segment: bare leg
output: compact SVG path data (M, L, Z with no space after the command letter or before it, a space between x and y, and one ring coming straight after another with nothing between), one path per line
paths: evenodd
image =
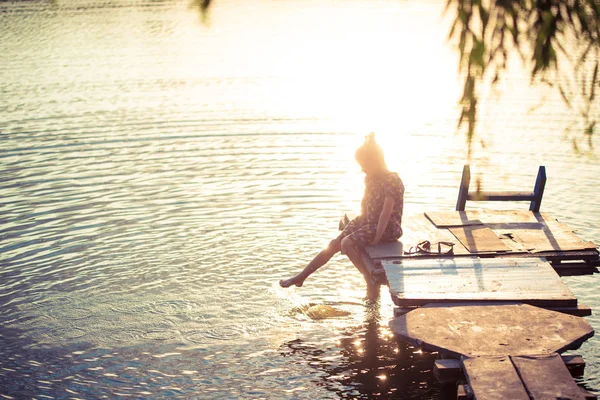
M341 247L340 240L335 239L330 242L329 246L320 252L300 273L293 277L285 280L280 280L280 286L286 288L293 285L300 287L302 286L305 279L324 265L338 252L340 251Z
M366 268L359 250L358 249L349 237L346 237L342 240L341 245L342 253L347 255L350 260L354 265L361 273L364 277L368 285L369 283L368 279L369 275Z

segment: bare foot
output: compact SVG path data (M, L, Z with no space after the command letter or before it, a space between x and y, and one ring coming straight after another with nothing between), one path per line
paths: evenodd
M280 280L279 283L281 287L285 288L289 287L293 285L300 287L303 285L304 280L298 277L299 276L294 276L294 277L284 280Z

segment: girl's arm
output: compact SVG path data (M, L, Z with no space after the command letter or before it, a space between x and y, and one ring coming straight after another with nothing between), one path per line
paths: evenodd
M376 231L376 235L374 239L371 243L371 245L377 245L381 238L386 228L393 210L393 208L395 201L392 196L386 196L378 222Z

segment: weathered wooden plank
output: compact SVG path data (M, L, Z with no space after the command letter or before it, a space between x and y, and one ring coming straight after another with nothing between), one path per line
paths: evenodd
M536 257L543 257L548 261L552 263L559 263L565 261L583 261L594 266L594 263L600 262L600 253L596 250L582 250L578 251L567 251L561 252L555 251L541 252L533 254L531 253L526 253Z
M399 258L403 256L404 252L404 248L403 241L393 241L395 242L382 243L375 246L366 246L365 249L366 252L372 260L377 260L393 258Z
M427 240L433 245L438 242L451 242L455 243L454 250L454 255L468 255L471 253L446 229L438 229L422 214L417 214L403 220L403 228L404 234L401 239L405 246L404 250L405 252L409 251L411 246L415 246L419 243Z
M579 377L584 375L585 366L585 362L582 356L578 355L562 355L561 357L565 365L569 371L572 377Z
M415 306L413 307L394 307L393 313L394 317L394 318L399 316L404 315L409 312L414 310L418 307Z
M557 221L557 220L546 213L533 213L538 222L543 225L541 229L515 229L514 234L515 240L521 243L525 249L531 252L556 251L589 250L596 249L596 245L588 241L584 241L580 238L566 225Z
M425 212L424 215L438 228L443 228L463 226L476 225L482 225L482 221L475 219L469 219L468 215L466 211L453 211L451 212Z
M516 400L530 400L529 396L517 372L508 356L482 356L484 357L464 358L462 363L467 381L473 393L474 399L484 400L503 400L507 399Z
M376 246L367 246L365 250L372 260L391 259L396 259L408 257L405 253L412 247L423 241L428 240L433 245L438 242L454 242L453 255L447 256L449 257L472 254L446 229L437 229L423 214L405 215L402 226L404 233L400 241L389 243L383 243ZM415 257L420 257L420 254Z
M552 266L557 273L561 276L571 276L592 275L598 272L597 266L592 266L582 262L583 263L567 263L563 264L559 263L553 263Z
M547 228L532 230L529 229L515 230L514 235L514 240L519 242L528 252L537 253L547 251L564 251L581 250L596 249L595 243L582 241L574 235L569 235L564 232L557 232L556 228L552 229Z
M511 224L526 224L539 223L537 216L540 213L535 213L530 211L518 210L476 210L472 211L468 211L469 215L474 218L481 220L485 225Z
M464 373L463 373L461 361L458 359L450 359L447 358L443 359L439 359L434 362L434 366L433 373L435 378L442 383L457 382L465 379ZM567 369L572 377L584 376L585 362L582 356L578 355L560 355L561 359Z
M478 301L515 301L547 307L574 307L578 304L576 298L548 263L536 258L506 258L498 259L456 258L454 259L437 259L389 261L382 261L391 295L395 304L400 307L417 306L438 302Z
M437 351L451 358L466 356L520 354L540 354L559 353L579 347L583 342L593 335L594 331L588 322L581 318L523 304L485 305L472 306L445 304L429 304L394 319L389 323L393 333L406 342L419 345L426 350Z
M461 226L474 224L464 222L473 221L478 221L486 225L520 224L539 225L539 221L535 216L539 213L534 213L530 211L514 210L469 210L465 211L428 211L425 213L427 217L435 225L439 227Z
M517 191L481 191L477 192L469 192L466 200L477 201L530 201L535 199L535 194L533 191L529 192Z
M458 385L457 390L457 400L465 400L469 399L470 393L471 395L470 388L467 386L469 385Z
M588 306L579 304L575 307L546 307L546 309L563 313L580 317L583 317L592 315L592 309Z
M449 231L459 240L462 245L468 249L470 253L475 254L482 252L508 252L510 250L489 227L479 225L472 225L474 226L469 226L449 228Z
M511 356L510 358L522 381L525 387L532 399L562 399L585 400L585 397L580 389L573 380L571 375L560 356L556 354L548 355L522 356Z
M369 247L365 250L373 260L382 259L392 259L409 257L406 253L411 247L425 240L431 241L435 248L435 243L441 241L454 242L454 256L458 257L472 254L447 228L439 229L433 223L461 226L466 221L481 221L494 232L509 252L526 254L531 251L553 260L570 259L592 261L598 261L600 256L594 244L580 239L565 225L560 223L546 213L537 213L529 211L509 210L475 210L459 212L428 212L424 214L405 215L403 222L404 235L399 242ZM426 258L432 256L425 254L411 255L410 258ZM480 250L480 254L487 254ZM495 255L493 251L488 255ZM501 256L503 252L496 255Z
M433 372L434 376L438 381L443 383L452 382L456 382L464 379L464 376L460 360L456 359L439 359L434 362L434 367Z
M581 317L592 316L592 311L591 307L584 305L578 304L577 306L571 307L543 307L546 309L552 311L560 312L566 314ZM394 318L405 314L418 308L418 306L412 306L410 307L394 307L393 314ZM472 302L470 303L462 303L463 306L472 305L491 305L514 304L518 304L522 302L509 302L503 301L495 302L487 301L489 302L481 303Z

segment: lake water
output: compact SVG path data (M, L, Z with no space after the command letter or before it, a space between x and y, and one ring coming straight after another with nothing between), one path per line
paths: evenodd
M363 179L352 155L366 133L374 130L386 151L389 167L399 172L406 185L405 213L454 209L462 165L468 162L466 140L455 131L460 85L455 50L446 41L449 20L441 15L445 1L246 1L218 0L204 24L197 8L185 1L60 1L0 2L0 265L0 393L3 398L160 398L441 398L447 394L432 380L431 371L435 356L395 342L387 326L392 314L392 302L384 287L379 302L366 302L364 283L347 259L339 255L300 288L280 289L276 281L298 271L335 235L340 215L359 210ZM531 189L539 165L546 165L549 176L542 208L576 229L580 237L600 243L600 198L597 193L600 160L580 142L581 155L572 149L570 136L579 134L580 122L551 88L530 85L518 62L483 107L471 165L473 176L489 189ZM600 341L593 337L578 350L588 364L582 384L597 394L600 390ZM600 311L596 276L563 278L582 303ZM321 310L329 306L348 315L317 320L304 310L312 305ZM598 313L587 319L599 330Z

